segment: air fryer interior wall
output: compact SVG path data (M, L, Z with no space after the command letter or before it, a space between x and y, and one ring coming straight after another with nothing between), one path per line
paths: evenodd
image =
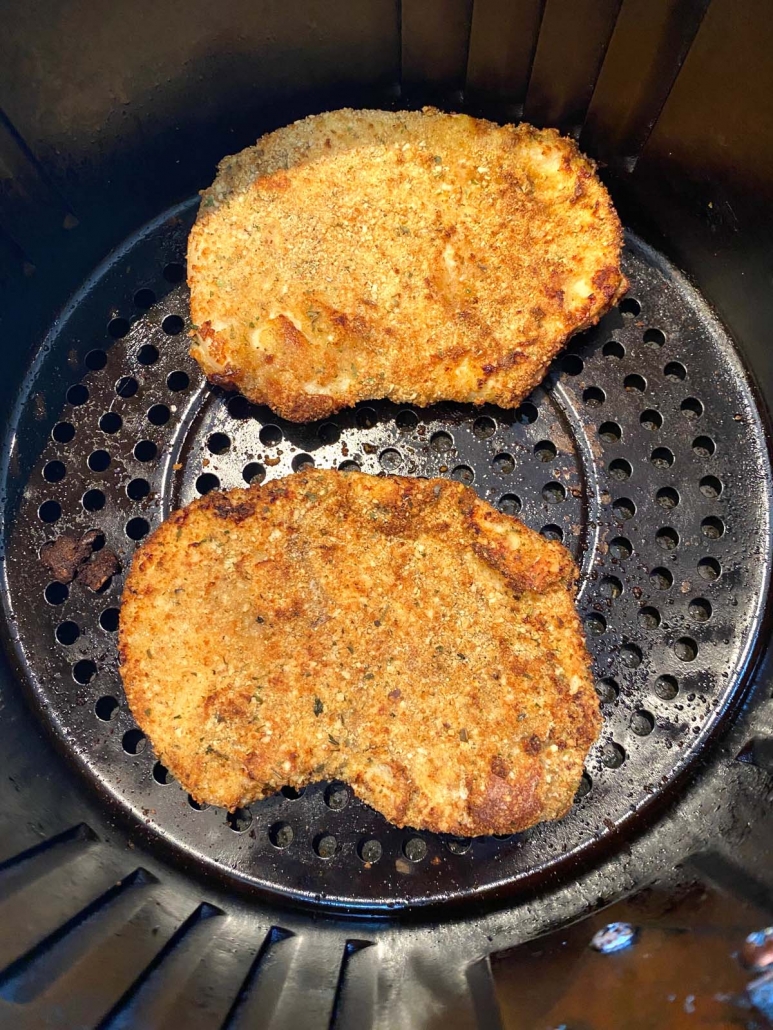
M748 459L764 436L773 384L766 342L773 319L773 119L768 110L773 88L773 38L768 5L761 2L604 0L501 3L494 0L255 4L51 2L39 5L4 4L0 97L0 269L3 362L0 402L10 421L33 353L67 303L106 255L143 226L211 182L216 161L291 119L336 106L415 106L427 102L501 120L526 120L571 132L598 161L626 226L684 270L719 316L756 384L759 415L737 439L738 459ZM333 1011L338 1025L426 1026L430 1010L450 1012L460 1025L491 1025L496 1006L488 958L651 883L701 877L756 903L770 895L769 822L765 817L771 764L768 656L758 648L747 668L743 701L692 765L689 775L632 836L614 835L603 849L522 893L425 914L407 910L398 922L356 920L283 906L226 876L203 873L75 769L63 738L55 745L20 690L18 669L4 662L0 858L5 887L0 945L0 1022L37 1028L58 1016L64 1025L209 1026L241 1026L270 1010L279 1026L324 1025ZM45 439L57 417L49 380L29 390L34 417L24 433ZM32 447L16 446L10 455L9 495L17 512ZM770 542L762 539L752 560L761 563ZM103 325L116 315L106 291ZM324 874L314 871L319 893L325 892ZM155 234L183 232L162 223ZM756 639L768 640L766 621Z

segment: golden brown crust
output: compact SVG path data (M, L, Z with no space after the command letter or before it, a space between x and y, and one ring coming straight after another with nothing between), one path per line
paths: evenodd
M628 287L620 269L622 229L607 192L575 143L554 131L493 123L425 108L423 112L339 111L313 116L265 136L255 146L222 161L214 185L203 193L200 214L189 238L188 263L192 318L198 333L191 352L213 382L229 387L295 421L315 420L368 397L425 405L442 400L515 406L543 377L549 363L572 334L595 323Z
M164 763L195 799L234 808L289 785L333 778L347 780L361 798L396 824L466 835L513 832L566 813L576 792L587 751L600 730L599 710L573 596L576 569L567 551L479 500L471 489L450 481L371 476L310 469L264 486L209 495L172 515L137 551L124 591L120 633L121 671L132 712Z

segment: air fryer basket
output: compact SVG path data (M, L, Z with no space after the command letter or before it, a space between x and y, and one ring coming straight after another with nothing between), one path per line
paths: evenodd
M0 66L0 272L6 421L0 810L0 1025L45 1027L553 1026L499 1002L490 959L520 945L496 970L535 962L527 942L653 885L675 900L695 881L735 896L746 916L728 933L728 961L740 971L726 1003L764 1020L764 989L746 985L732 951L761 926L770 892L768 594L770 577L771 459L767 434L773 376L765 345L772 306L773 122L763 103L773 90L766 5L728 0L503 4L490 0L231 5L6 3L5 60ZM605 720L571 814L513 837L468 840L397 830L336 783L288 790L240 812L195 806L158 761L132 719L121 690L115 647L122 584L134 548L173 509L210 490L276 478L309 464L468 481L486 499L572 549L582 571L578 605L585 621ZM362 404L322 423L295 425L205 383L189 356L185 238L196 213L195 190L212 180L215 162L265 131L316 109L429 103L508 121L522 118L573 133L602 168L626 227L625 271L632 285L621 305L573 341L543 384L515 411L443 405L425 411L381 402ZM123 569L98 592L58 585L40 560L40 546L67 531L96 529ZM646 931L633 923L612 936L592 937L609 919L594 915L572 937L604 953ZM549 943L531 972L548 990L567 975ZM630 1011L611 1012L609 1026L634 1025Z

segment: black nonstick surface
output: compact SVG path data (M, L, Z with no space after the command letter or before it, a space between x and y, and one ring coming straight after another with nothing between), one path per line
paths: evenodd
M753 663L769 580L770 472L764 432L748 380L725 332L687 281L637 238L628 235L624 264L631 292L596 328L575 339L540 388L516 411L448 406L419 410L380 402L366 403L322 423L297 426L208 385L187 353L189 322L183 253L196 205L187 203L143 230L97 270L50 332L19 401L7 477L4 602L7 635L23 682L44 722L96 790L183 861L277 896L372 912L503 893L536 884L641 827L652 805L667 798L744 695L746 671ZM306 463L368 472L451 477L470 483L480 496L568 546L583 570L578 600L593 658L605 722L573 809L564 820L509 837L462 840L394 828L339 783L279 794L234 815L215 808L198 810L157 761L126 706L117 666L116 639L123 575L117 575L101 593L53 585L38 552L64 531L98 528L127 569L137 543L171 511L208 490L261 482L290 473Z

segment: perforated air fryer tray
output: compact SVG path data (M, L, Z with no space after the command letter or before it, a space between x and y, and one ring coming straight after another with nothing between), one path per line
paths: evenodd
M188 307L183 265L186 236L196 210L189 204L168 214L131 240L94 274L53 329L19 403L9 474L5 615L22 679L42 718L75 764L112 805L180 859L273 894L368 911L502 893L536 883L641 825L651 807L666 798L742 696L762 614L769 572L770 473L763 429L746 376L725 333L689 284L638 239L628 236L624 264L631 292L597 327L575 339L540 388L516 411L450 406L421 410L370 402L322 423L295 426L207 384L187 353ZM155 758L127 708L118 673L115 641L123 576L118 574L101 593L53 584L38 556L42 545L66 530L100 529L127 569L136 544L171 511L203 492L284 476L306 463L345 469L460 478L484 498L569 547L583 570L578 600L594 661L605 723L572 811L564 820L509 837L463 840L396 829L339 784L316 784L300 794L284 792L235 814L194 806Z

